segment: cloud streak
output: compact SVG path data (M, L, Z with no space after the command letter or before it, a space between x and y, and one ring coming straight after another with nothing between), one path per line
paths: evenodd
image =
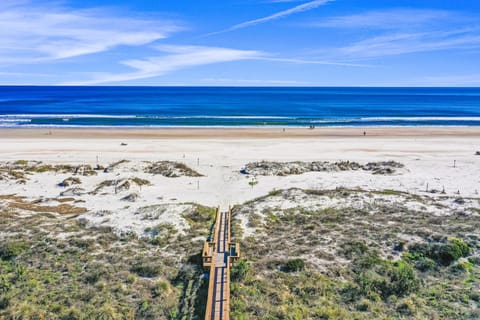
M476 26L475 19L469 15L459 12L429 9L397 9L369 11L357 14L332 17L319 22L307 23L308 27L343 29L352 32L347 36L351 38L351 34L357 35L357 40L352 40L345 45L333 48L326 48L321 51L325 59L345 60L354 61L390 56L402 55L414 53L453 50L466 50L480 48L480 28ZM363 34L368 36L358 39L358 35Z
M282 11L276 13L271 15L260 18L247 21L234 25L226 29L220 31L207 34L207 36L224 33L245 28L268 22L270 21L279 19L295 14L311 10L336 0L315 0L305 3L301 4L289 9Z
M480 47L480 35L476 29L462 29L453 31L431 32L405 33L397 33L371 37L338 49L337 51L339 56L354 58L369 58L424 52L447 50L472 49Z
M295 58L287 58L275 57L261 51L251 50L244 50L218 47L196 46L166 45L156 46L156 50L165 54L146 58L122 61L121 64L132 69L134 71L122 73L91 73L91 79L86 81L63 83L69 85L90 85L121 82L150 78L159 77L178 70L205 65L238 61L250 60L255 61L266 61L280 63L321 65L329 65L353 67L366 67L366 65L316 60L310 60Z
M119 46L141 46L166 37L170 34L181 29L176 23L169 21L159 21L151 18L127 17L111 10L99 8L78 10L57 6L38 5L30 1L14 1L13 3L2 5L0 12L0 63L7 64L41 62L68 58L95 53L103 52Z
M301 64L322 65L341 66L346 67L371 67L370 65L364 64L344 62L333 61L321 60L306 59L300 58L284 58L265 56L267 57L260 57L255 60L261 60L275 62L280 62L296 64Z
M136 59L123 61L122 64L136 70L132 72L114 74L110 73L101 73L93 74L93 79L81 82L69 83L65 83L70 85L72 84L89 85L128 81L156 77L161 76L179 69L211 64L253 59L262 56L262 52L250 50L243 50L215 47L189 46L183 46L165 45L157 47L158 50L167 54L162 56L158 56L142 59Z
M460 18L464 18L451 12L442 10L410 9L392 9L388 10L382 10L365 12L358 14L339 16L329 18L323 21L309 23L307 25L312 27L333 28L343 29L354 28L368 28L383 29L412 28L417 27L420 25L433 24L448 19L450 20Z

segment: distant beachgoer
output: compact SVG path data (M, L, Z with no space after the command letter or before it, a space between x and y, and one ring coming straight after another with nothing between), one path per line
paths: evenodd
M363 135L366 136L366 131L365 132L364 130Z

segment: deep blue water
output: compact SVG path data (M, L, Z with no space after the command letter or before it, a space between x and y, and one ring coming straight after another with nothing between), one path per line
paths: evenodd
M300 88L270 87L266 88L224 87L32 87L0 86L0 127L73 126L310 126L428 126L432 125L447 126L480 126L480 88Z

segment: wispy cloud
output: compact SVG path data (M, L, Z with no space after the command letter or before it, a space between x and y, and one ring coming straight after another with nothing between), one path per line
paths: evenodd
M157 47L157 49L167 54L143 59L136 59L121 62L136 71L131 72L114 74L112 73L99 73L93 74L93 79L81 82L71 83L66 84L96 84L121 82L149 78L161 76L173 71L185 68L218 63L252 59L262 56L262 52L250 50L243 50L215 47L189 46L180 46L166 45Z
M223 33L245 28L275 20L279 19L295 14L311 10L336 0L315 0L309 2L298 5L292 8L275 13L271 15L243 22L232 26L223 30L207 34L207 36L212 35Z
M449 11L441 10L413 9L406 9L398 8L396 9L370 11L356 14L332 17L321 21L307 23L308 26L330 28L372 28L381 29L414 28L420 25L431 24L449 19L464 19L464 17L458 14Z
M111 9L101 8L75 10L57 5L46 5L31 1L13 1L6 4L2 2L0 13L0 63L27 63L67 58L106 51L117 46L141 46L166 37L181 28L176 22L166 21L151 18L133 17Z
M354 63L335 61L319 60L299 58L286 58L266 56L264 57L259 57L255 60L261 60L275 62L280 62L296 64L302 64L323 65L342 66L347 67L371 67L371 65L356 63Z
M446 50L471 49L480 47L480 35L477 29L462 29L453 31L431 32L407 33L396 33L385 35L371 37L341 48L337 50L338 55L345 57L356 58L367 58L396 55L423 52Z
M323 55L327 60L333 58L337 60L346 59L351 61L369 59L388 56L408 54L422 52L475 49L480 47L480 28L476 26L474 18L461 12L429 9L397 9L369 11L361 13L334 17L318 22L310 22L305 25L312 27L346 29L352 31L346 38L351 39L357 36L357 41L351 40L348 44L334 48L323 48ZM359 33L359 29L367 30Z
M167 45L156 46L157 51L164 53L162 55L140 59L127 60L120 63L125 66L129 67L135 71L122 73L90 73L91 79L85 81L62 83L71 85L73 84L88 85L121 82L158 77L182 69L195 67L205 65L245 60L266 61L280 63L345 66L348 67L367 67L367 65L318 60L310 60L298 58L283 58L273 56L265 52L253 50L245 50L217 47L195 46Z

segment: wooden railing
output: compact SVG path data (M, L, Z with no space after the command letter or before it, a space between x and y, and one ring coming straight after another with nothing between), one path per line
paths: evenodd
M212 308L213 304L212 300L214 295L213 296L213 291L215 287L215 282L214 284L215 278L215 263L213 258L213 260L210 269L209 278L209 282L208 295L206 309L205 315L205 319L211 320L212 318Z
M215 276L216 274L216 253L222 248L216 246L219 239L220 226L222 219L222 214L219 207L217 209L214 230L213 239L205 242L202 253L203 263L204 267L210 269L209 274L209 283L207 303L205 315L205 320L211 320L216 317L212 313L214 304L216 304L214 290L216 290ZM238 243L231 243L231 208L229 208L226 224L226 235L224 239L226 245L225 250L227 256L225 268L225 279L223 293L224 301L219 305L223 305L223 309L221 314L223 314L222 320L229 320L230 304L230 271L231 265L239 259L240 255L240 248Z

